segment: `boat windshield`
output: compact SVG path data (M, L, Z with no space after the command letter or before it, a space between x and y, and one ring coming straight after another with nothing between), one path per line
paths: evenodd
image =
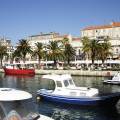
M67 86L68 88L69 84L68 80L64 80L64 84L66 88Z
M39 112L38 114L37 110L38 112L36 104L31 100L33 99L29 99L29 100L18 101L10 102L0 102L0 120L33 120L35 119L31 119L33 114L34 114L35 117L39 117Z
M74 85L74 83L72 79L69 79L69 81L70 85Z
M70 79L62 81L64 82L64 86L66 87L74 85L74 83L72 79Z
M62 83L60 81L56 81L57 88L58 87L62 87Z

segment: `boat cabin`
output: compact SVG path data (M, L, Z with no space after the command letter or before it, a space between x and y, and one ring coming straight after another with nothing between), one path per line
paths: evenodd
M66 88L76 87L75 86L75 84L71 76L71 75L66 74L64 75L44 75L42 78L54 80L55 84L55 89Z
M93 96L97 94L98 94L98 89L94 88L84 87L77 87L74 82L71 76L72 75L66 74L62 74L64 75L44 75L42 78L54 80L55 85L55 89L54 91L52 90L47 90L47 91L43 89L43 92L52 93L57 95L61 95L74 96L78 97L81 96Z

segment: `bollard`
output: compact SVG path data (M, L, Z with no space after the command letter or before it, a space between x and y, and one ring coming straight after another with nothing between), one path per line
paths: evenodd
M108 73L107 71L107 76L111 76L109 71Z

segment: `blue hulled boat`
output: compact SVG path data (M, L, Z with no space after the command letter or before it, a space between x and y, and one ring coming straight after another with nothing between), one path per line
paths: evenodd
M88 106L105 105L114 106L120 98L120 93L112 93L105 95L100 96L99 93L98 89L94 88L82 87L77 87L74 82L71 76L72 75L43 75L43 78L47 79L51 79L54 80L55 84L55 90L51 90L41 89L37 91L37 99L40 100L45 100L55 102L71 104L78 105Z

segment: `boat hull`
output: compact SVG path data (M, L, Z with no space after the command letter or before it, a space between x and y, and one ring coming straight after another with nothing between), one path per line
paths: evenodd
M111 84L116 85L120 85L120 81L108 80L103 81L104 84Z
M6 75L35 75L35 70L33 69L12 69L4 68L4 71Z
M104 96L90 97L85 97L77 98L67 97L61 96L51 95L39 93L37 94L40 98L38 99L43 100L45 100L53 102L56 102L68 104L78 105L85 106L100 106L98 105L102 106L100 105L105 106L115 106L115 105L118 101L120 98L120 93L116 93Z

